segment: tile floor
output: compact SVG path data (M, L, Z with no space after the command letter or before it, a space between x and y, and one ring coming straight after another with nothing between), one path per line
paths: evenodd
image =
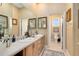
M49 44L50 45L45 48L45 49L48 49L54 51L60 52L65 54L65 56L69 56L69 54L67 50L63 50L62 47L61 43L55 43L55 42L53 42ZM45 50L44 49L43 56L45 53L44 54ZM46 53L48 53L46 52ZM50 55L49 56L50 56Z

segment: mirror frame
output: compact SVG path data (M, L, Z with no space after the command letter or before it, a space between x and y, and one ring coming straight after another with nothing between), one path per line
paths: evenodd
M5 17L7 22L6 23L6 27L3 28L6 29L8 28L8 17L4 15L1 15L0 13L0 16Z
M47 21L47 17L38 17L38 27L40 29L47 29ZM44 24L46 27L43 27L43 20L46 20L44 22L46 23ZM40 24L41 26L40 28L39 26Z
M36 18L30 18L28 21L28 25L29 29L35 29L36 27ZM31 21L34 21L33 25L34 23L34 27L31 27L31 23L30 25Z

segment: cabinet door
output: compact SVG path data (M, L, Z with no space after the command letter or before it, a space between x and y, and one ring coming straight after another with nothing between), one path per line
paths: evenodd
M33 44L29 46L26 48L26 56L32 56L33 54Z
M42 49L41 44L41 38L38 42L38 52L39 56L41 52L41 47Z
M34 43L34 56L39 56L42 50L42 46L41 39L37 41Z
M24 57L25 55L26 57L26 49L22 49L24 50L22 52L24 53L22 53Z
M42 37L42 48L44 48L45 44L45 37L46 36Z
M38 43L37 40L34 44L34 48L33 46L34 49L33 54L34 56L38 56Z

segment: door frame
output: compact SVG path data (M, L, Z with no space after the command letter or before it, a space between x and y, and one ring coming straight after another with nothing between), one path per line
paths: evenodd
M67 44L66 46L67 42L66 44L66 24L65 17L65 13L62 17L61 15L62 21L61 22L62 24L61 24L61 28L62 29L62 25L63 23L63 28L63 32L62 31L62 30L61 31L62 32L61 34L62 45L62 49L66 49ZM52 32L51 27L51 17L49 15L48 20L48 46L51 42L51 35L52 37L51 32ZM63 33L63 36L62 38L62 34Z

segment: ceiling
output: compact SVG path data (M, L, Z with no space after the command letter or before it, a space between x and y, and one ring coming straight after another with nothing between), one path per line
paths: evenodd
M46 15L59 14L63 14L66 9L66 5L68 4L65 3L16 3L12 4L14 5L18 8L25 8L32 11L33 12L38 15L38 14L42 15Z

